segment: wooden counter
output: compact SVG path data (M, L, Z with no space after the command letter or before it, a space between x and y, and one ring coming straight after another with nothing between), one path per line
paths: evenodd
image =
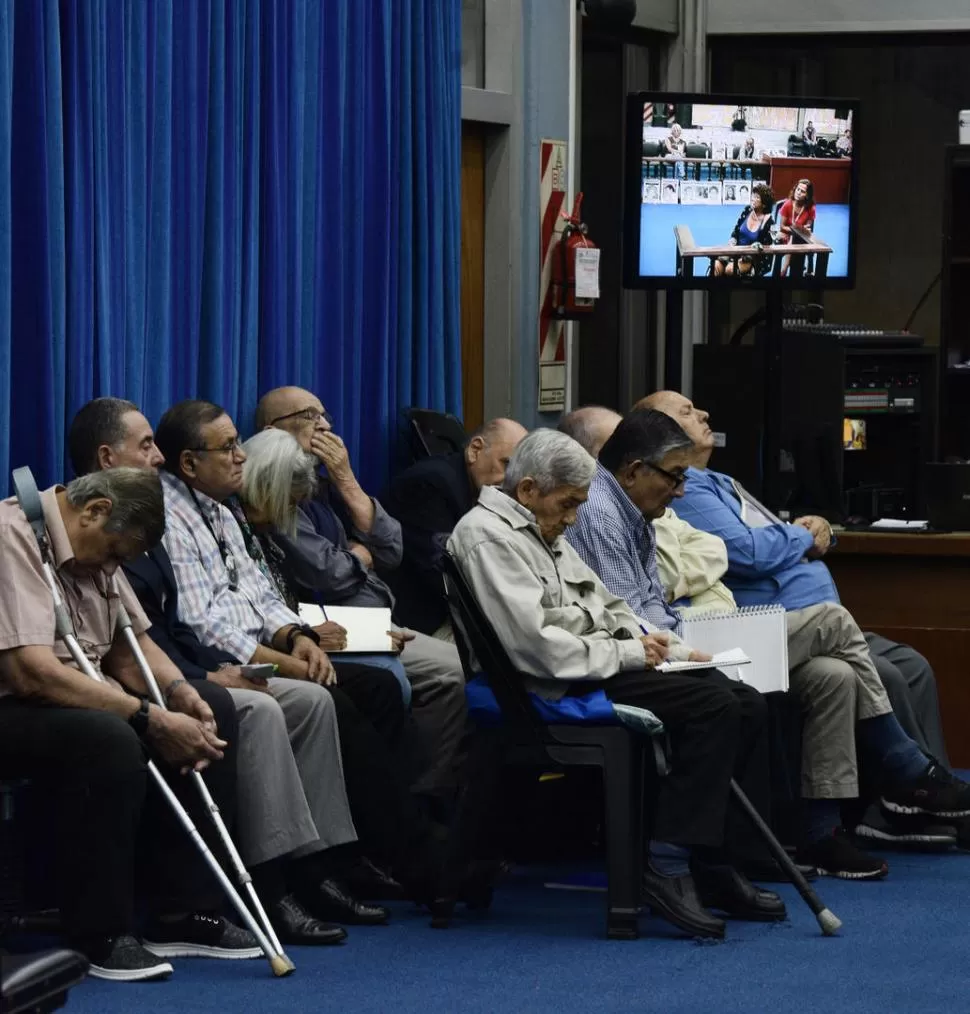
M806 178L813 182L815 202L819 204L845 204L849 203L852 161L848 158L833 159L821 158L801 158L773 156L769 159L770 169L770 185L776 200L786 199L799 179Z
M912 646L928 658L937 676L944 730L952 764L970 769L970 533L932 534L860 533L838 533L838 543L825 557L836 581L840 596L863 630L870 630Z

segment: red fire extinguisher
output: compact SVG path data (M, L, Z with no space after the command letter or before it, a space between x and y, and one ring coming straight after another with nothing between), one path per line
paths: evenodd
M598 292L598 247L588 238L587 227L579 217L584 193L580 192L576 196L571 216L563 214L566 223L552 260L551 290L554 316L563 319L577 319L593 310ZM589 251L580 255L583 261L582 277L577 296L577 254L578 250Z

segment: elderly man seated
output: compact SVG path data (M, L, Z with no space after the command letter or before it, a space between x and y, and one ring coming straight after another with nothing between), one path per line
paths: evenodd
M713 669L669 674L658 667L668 658L704 660L673 636L659 633L604 586L563 537L587 497L597 464L573 439L552 430L537 430L524 439L513 454L501 488L483 487L477 506L458 523L447 545L517 668L528 675L527 688L553 700L601 687L611 700L651 710L664 722L674 747L672 772L662 783L652 823L653 833L642 884L644 902L674 925L694 935L717 938L725 935L725 922L707 909L717 908L737 917L767 920L785 918L785 909L777 895L756 888L731 866L722 848L732 775L743 778L752 756L746 745L761 740L765 715L760 696L735 692Z
M335 944L347 937L342 927L321 922L319 916L352 923L381 922L387 919L387 910L360 905L343 887L347 880L353 881L362 863L352 864L347 857L357 839L345 779L345 770L352 795L369 800L372 786L387 781L382 770L359 792L352 792L359 772L355 757L362 752L370 765L380 738L373 734L358 751L359 722L347 729L348 711L353 722L353 706L313 683L294 679L260 679L246 673L229 653L202 645L192 630L178 619L178 587L168 554L161 543L124 564L128 579L151 623L149 635L196 687L224 687L236 709L240 729L236 744L239 808L234 832L240 851L281 940L289 944ZM74 469L78 475L119 467L142 467L156 472L165 460L155 444L151 425L132 402L104 396L83 405L71 423L68 442ZM342 723L347 735L337 734ZM350 755L342 766L342 753Z
M278 539L295 573L303 601L346 606L396 608L394 596L380 574L396 569L402 558L401 526L362 488L354 472L344 442L333 430L331 417L315 394L298 387L282 387L270 391L259 400L256 416L257 429L275 427L291 434L304 451L314 456L323 472L316 497L301 504L295 534ZM467 722L463 673L455 645L407 629L395 628L395 637L401 650L400 657L412 689L412 712L432 762L414 789L432 801L434 808L446 811L457 786L461 742Z
M302 624L298 615L288 608L265 573L257 545L248 545L239 523L224 503L240 490L245 455L232 420L222 408L209 402L194 400L176 404L162 416L155 437L166 462L161 473L167 524L163 541L176 579L179 618L206 647L220 649L238 662L271 663L292 680L323 684L332 696L346 698L339 710L360 711L352 727L371 738L376 728L393 763L365 766L361 748L354 752L358 791L352 793L355 820L360 825L366 817L374 833L358 828L369 846L376 846L413 897L419 897L440 872L443 859L432 827L406 789L424 761L418 739L393 675L385 670L332 661L319 645L320 631ZM284 688L271 679L269 691L279 698ZM351 728L341 719L341 738Z
M970 814L970 787L953 776L944 765L935 684L927 662L910 649L875 635L862 635L852 617L841 605L829 571L821 559L831 543L831 528L822 517L802 517L794 524L784 524L730 477L706 468L715 444L707 415L679 393L662 390L640 401L638 407L655 408L671 416L691 437L694 447L677 513L685 521L724 540L728 554L727 583L740 605L781 604L788 612L789 648L793 692L806 695L805 752L815 757L814 768L807 764L807 797L814 799L813 838L806 852L832 851L831 832L840 820L836 800L858 796L856 747L880 759L879 774L886 782L881 801L886 814L962 820ZM882 684L903 684L892 698L914 703L920 718L902 729ZM855 874L870 875L860 865ZM853 858L841 848L845 860Z
M389 513L402 525L403 557L400 568L389 576L389 581L398 599L398 612L404 624L428 634L451 639L451 630L440 565L445 540L462 516L472 509L483 486L501 484L511 454L528 431L512 419L500 418L492 420L473 433L463 450L422 459L394 477L391 483L388 504Z
M234 771L220 734L235 737L234 709L223 689L212 685L201 696L146 635L149 624L118 565L157 542L164 528L163 499L158 477L144 470L124 468L47 489L41 497L53 572L80 647L104 682L84 676L56 632L53 598L45 579L39 545L15 497L0 504L0 776L38 778L57 833L61 913L69 944L89 958L91 975L114 981L135 981L168 977L173 969L163 956L257 957L261 952L252 936L221 917L222 900L209 870L148 779L146 757L151 757L206 836L216 837L184 772L209 768L208 786L231 821L235 792ZM137 641L152 668L170 711L148 703L148 690L130 647L116 625L119 601L128 611ZM139 857L149 891L145 948L135 936L134 890Z

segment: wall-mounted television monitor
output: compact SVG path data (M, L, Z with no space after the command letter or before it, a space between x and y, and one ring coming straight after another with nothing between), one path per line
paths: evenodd
M858 189L857 136L858 103L852 100L713 95L664 92L641 92L628 95L625 179L624 282L630 288L706 288L739 287L804 289L849 288L854 284Z

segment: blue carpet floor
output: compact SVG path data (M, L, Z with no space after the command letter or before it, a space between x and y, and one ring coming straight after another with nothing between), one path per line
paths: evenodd
M603 940L603 894L544 889L541 870L528 869L505 880L488 915L464 916L451 931L432 931L424 918L404 903L396 906L390 926L353 930L345 947L290 950L298 971L286 980L273 980L264 962L176 961L176 975L165 984L115 985L90 980L73 990L66 1010L74 1014L149 1011L165 1014L218 1011L229 1014L311 1012L430 1012L556 1014L659 1012L666 1014L785 1014L916 1012L928 1014L970 1011L967 965L970 946L970 854L893 855L889 879L878 883L815 882L821 896L845 923L839 938L822 938L812 915L791 887L782 887L791 920L779 926L731 923L727 942L703 945L680 938L654 918L641 920L642 939L630 943Z

